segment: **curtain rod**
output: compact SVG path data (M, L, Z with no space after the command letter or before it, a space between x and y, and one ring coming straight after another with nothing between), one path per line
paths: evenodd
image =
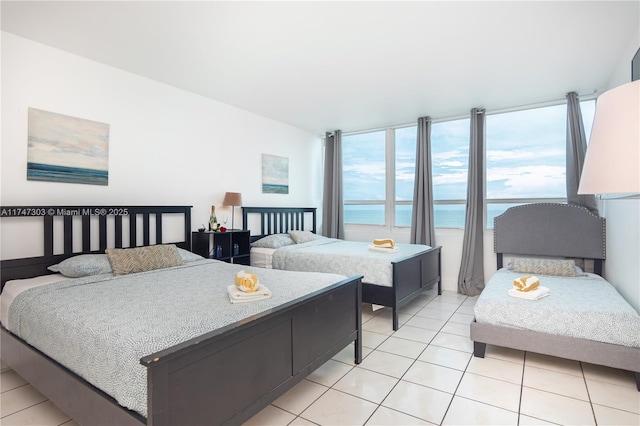
M479 110L484 111L487 115L511 112L527 109L539 108L549 106L558 105L566 101L566 94L565 97L536 102L491 110L484 108L479 108ZM416 117L416 121L412 122L367 129L350 131L348 132L343 131L343 135L350 135L385 130L391 128L400 128L414 126L418 122ZM470 112L468 113L446 116L435 118L431 117L432 123L436 123L448 121L452 121L462 119L469 118ZM586 94L578 94L579 101L586 101L595 99L604 92L595 89L593 92Z

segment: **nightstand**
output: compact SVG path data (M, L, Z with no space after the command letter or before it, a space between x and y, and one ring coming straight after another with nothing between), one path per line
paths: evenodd
M192 232L192 247L191 251L206 258L219 260L236 264L250 265L250 230L229 230L225 232L213 232L209 231L199 232Z

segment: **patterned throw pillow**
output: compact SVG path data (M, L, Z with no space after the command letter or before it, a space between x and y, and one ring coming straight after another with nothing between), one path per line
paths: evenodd
M275 249L281 247L296 244L289 234L274 234L263 237L257 240L251 244L252 247L265 248Z
M308 242L313 241L322 237L309 231L303 231L295 230L293 231L289 231L289 234L294 241L298 244L304 243Z
M58 264L50 266L47 269L54 272L58 272L68 277L75 278L101 274L107 274L112 272L111 266L107 255L103 254L86 254L82 255L77 255L64 260Z
M174 245L154 245L156 246L141 247L122 249L117 249L111 248L106 250L114 276L160 269L182 265L183 261Z
M577 275L575 261L573 260L545 259L519 258L514 258L508 268L514 272L541 275L565 276L572 277Z

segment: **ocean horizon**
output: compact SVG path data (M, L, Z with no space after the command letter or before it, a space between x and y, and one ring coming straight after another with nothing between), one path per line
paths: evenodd
M380 205L369 205L363 206L345 205L344 211L345 223L358 224L380 225L384 223L384 207ZM466 205L434 205L434 226L437 228L464 228L466 212ZM411 206L396 206L395 226L411 227ZM492 204L487 207L487 221L492 227L494 217L500 215L508 208L517 204Z
M287 185L275 184L267 184L263 183L262 186L262 192L264 193L279 194L288 194L289 192L289 186Z
M108 186L108 171L73 167L62 166L39 163L31 162L27 162L27 180L48 181L67 183L74 183L100 185Z

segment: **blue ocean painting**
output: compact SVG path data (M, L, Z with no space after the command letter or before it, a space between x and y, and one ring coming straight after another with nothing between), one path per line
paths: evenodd
M97 185L108 185L108 154L109 128L108 124L31 108L28 109L28 137L27 180L73 183Z
M288 175L288 158L266 154L262 154L262 193L279 194L289 194Z

